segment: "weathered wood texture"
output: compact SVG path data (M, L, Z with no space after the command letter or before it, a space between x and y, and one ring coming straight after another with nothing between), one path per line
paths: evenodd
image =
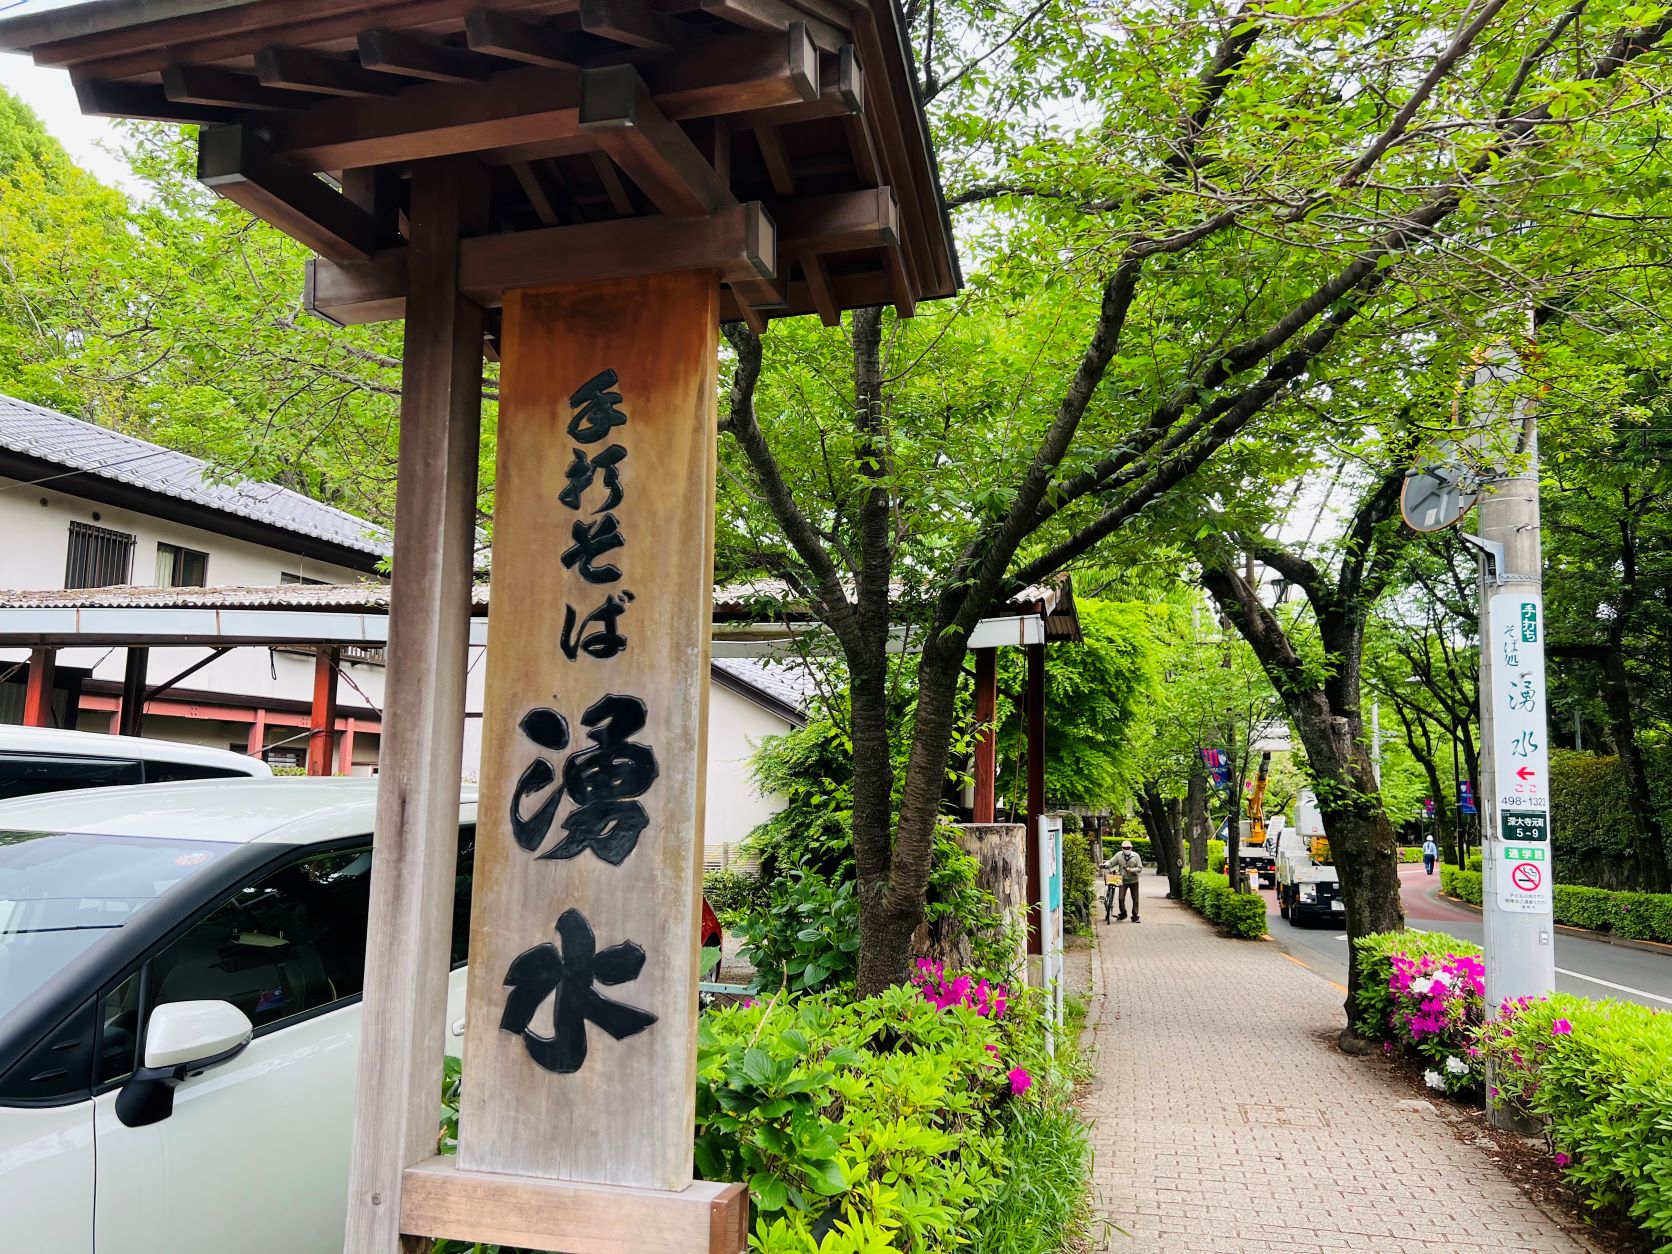
M716 311L719 277L712 270L509 293L504 310L494 569L465 1054L472 1062L461 1115L460 1168L676 1190L690 1184L694 1107L695 1027L716 427ZM580 1025L585 1061L565 1074L549 1068L566 1017L573 1040L577 990L542 999L525 1033L504 1028L512 964L550 943L573 970L575 936L554 937L554 924L571 909L585 915L603 971L605 950L630 943L643 949L643 967L595 992L657 1016L649 1026L616 1040L591 1021ZM594 755L627 724L585 723L588 710L611 695L642 701L644 722L625 742L653 750L657 774L644 788L623 790L572 774L582 753ZM642 805L647 824L616 866L596 847L576 851L576 789ZM617 625L626 647L612 656L568 655L561 636L569 607L582 619L611 596L630 595ZM615 371L616 407L627 419L600 439L584 439L572 396L605 370ZM616 566L620 578L590 583L561 559L582 530L614 515L625 543L593 560L595 574ZM577 453L597 458L621 446L618 501L601 471L567 504ZM531 819L552 804L543 832L515 831L512 814ZM612 779L624 778L633 749L616 749ZM552 768L542 789L525 786L541 760Z
M678 1193L554 1181L526 1176L461 1172L453 1160L438 1157L408 1169L403 1197L403 1225L409 1229L461 1241L496 1243L540 1249L559 1241L566 1254L739 1254L746 1249L749 1209L747 1192L742 1185L699 1182Z
M959 826L957 837L960 847L978 861L976 885L992 894L1005 931L1017 941L1011 961L1012 972L1019 976L1026 970L1026 950L1022 938L1028 910L1026 875L1026 828L1021 824L973 823Z
M429 1241L400 1241L400 1195L404 1168L433 1155L437 1135L449 944L454 897L479 442L483 311L458 293L458 236L478 224L486 193L474 163L442 160L414 167L413 190L389 643L372 885L359 1073L345 1250L350 1254L427 1250Z

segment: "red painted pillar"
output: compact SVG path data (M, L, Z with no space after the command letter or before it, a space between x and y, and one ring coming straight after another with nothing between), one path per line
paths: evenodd
M977 726L975 753L972 820L977 823L991 823L995 821L996 798L996 648L975 649L974 715Z
M1041 954L1040 921L1038 902L1044 883L1038 848L1039 819L1045 813L1045 766L1046 744L1045 701L1046 694L1045 647L1043 643L1026 646L1027 658L1026 712L1027 726L1027 830L1025 839L1028 912L1028 953Z
M254 712L254 716L246 749L247 755L259 759L264 758L264 747L267 710L258 707Z
M356 720L350 717L345 720L345 726L339 743L338 764L338 774L345 776L352 774Z
M321 648L316 651L316 658L306 772L309 776L330 776L333 769L333 741L336 718L336 703L339 650L335 648Z
M31 652L27 673L23 719L24 726L51 727L55 725L52 707L54 683L56 648L38 648Z

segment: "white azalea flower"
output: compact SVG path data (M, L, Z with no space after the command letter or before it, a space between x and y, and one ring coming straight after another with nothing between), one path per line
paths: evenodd
M1448 1072L1454 1075L1462 1075L1468 1073L1468 1066L1462 1059L1456 1056L1448 1056L1445 1062L1445 1067Z
M1434 981L1429 977L1422 977L1413 981L1411 985L1412 991L1419 995L1425 995L1430 989Z
M1428 1086L1437 1090L1442 1090L1445 1085L1444 1079L1439 1072L1432 1070L1424 1071L1424 1079Z
M1450 982L1448 977L1444 971L1436 971L1432 977L1432 983L1448 989L1450 988Z

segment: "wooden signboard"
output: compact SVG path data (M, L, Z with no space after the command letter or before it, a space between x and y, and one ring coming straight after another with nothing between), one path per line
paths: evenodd
M713 535L719 277L710 271L507 292L504 315L492 593L465 1056L469 1061L460 1120L459 1169L676 1191L691 1185L701 865Z

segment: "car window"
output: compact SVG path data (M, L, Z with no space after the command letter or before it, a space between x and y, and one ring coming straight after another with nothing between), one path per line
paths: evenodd
M150 1004L197 1000L225 1000L245 1012L257 1030L358 995L362 989L372 851L365 847L303 858L251 884L186 932L152 961Z
M105 1083L125 1078L134 1068L140 1016L141 975L137 971L102 999L99 1016L100 1033L99 1046L95 1062L95 1083Z
M55 755L0 752L0 800L54 792L144 782L139 762L131 760L90 757L71 757Z
M153 783L220 778L242 778L250 773L224 767L171 761L145 760L144 765L144 782Z
M152 961L150 1005L189 1000L226 1000L245 1012L257 1030L357 996L362 991L372 858L369 846L304 858L249 885L174 942ZM450 952L454 967L464 963L468 941L475 829L465 825L460 832Z

